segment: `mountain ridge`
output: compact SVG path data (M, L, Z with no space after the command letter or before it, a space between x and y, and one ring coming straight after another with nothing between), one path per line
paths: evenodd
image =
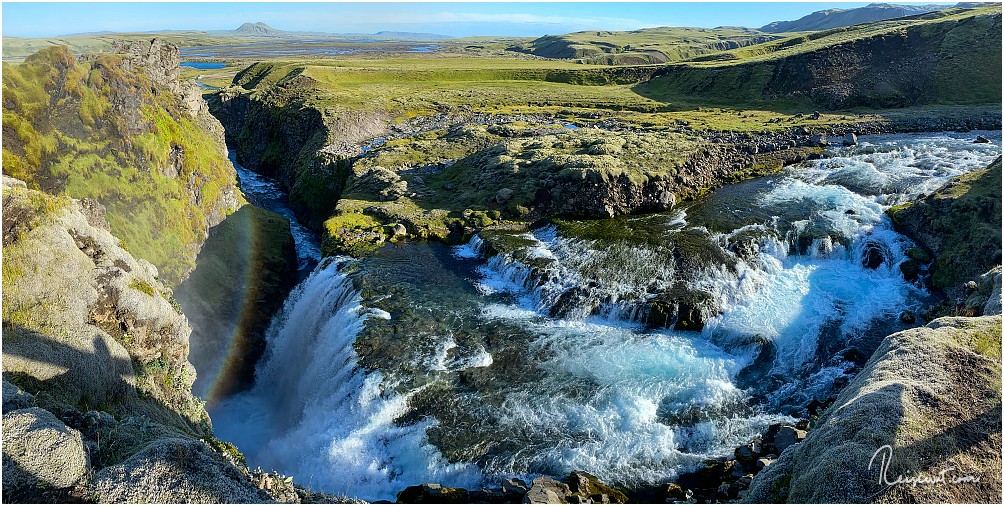
M777 33L824 30L864 23L917 15L950 8L952 6L931 4L925 5L909 5L878 3L873 3L864 7L849 9L833 8L813 12L796 20L784 21L775 21L759 28L759 30L770 33Z

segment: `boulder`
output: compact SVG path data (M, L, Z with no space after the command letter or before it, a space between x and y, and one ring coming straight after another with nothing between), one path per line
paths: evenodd
M517 497L521 500L530 488L523 480L516 478L501 481L501 488L503 493L508 497Z
M973 143L990 143L991 141L987 137L980 135L981 136L977 136Z
M549 477L538 477L533 480L530 488L524 497L522 502L525 504L552 504L567 503L566 497L571 494L569 486L561 482Z
M2 408L4 412L9 412L20 409L31 407L32 395L25 392L15 385L3 379L2 391L3 399Z
M470 492L461 488L444 487L439 484L430 484L432 483L407 487L407 488L398 493L396 498L398 503L429 503L433 504L460 503L466 503L470 502Z
M68 427L53 414L41 408L28 408L4 413L2 422L3 456L2 460L3 478L3 496L5 501L24 502L38 502L33 499L41 490L52 488L65 489L74 486L89 473L90 462L80 433Z
M105 468L96 474L88 489L99 503L260 503L271 502L269 496L254 486L239 469L214 452L204 443L198 440L166 438L153 442L144 449L120 464Z
M802 441L806 436L806 431L797 429L795 427L784 425L778 431L774 439L774 447L779 454L789 447Z
M920 271L920 267L918 263L914 260L906 260L901 263L899 267L902 274L905 280L910 281L916 280L918 278Z
M508 202L512 197L514 193L513 189L507 188L502 188L496 192L495 199L496 203L502 205Z
M845 146L853 146L858 144L857 134L850 132L843 136L842 143Z
M581 471L573 471L562 481L569 486L570 493L578 498L580 502L588 502L608 504L609 503L627 503L627 497L624 493L601 482L594 475ZM569 499L571 503L571 497Z
M810 144L814 146L828 146L829 144L826 134L820 133L812 135L810 140Z
M884 263L885 257L883 250L880 244L873 242L867 242L862 250L861 265L869 269L876 269Z

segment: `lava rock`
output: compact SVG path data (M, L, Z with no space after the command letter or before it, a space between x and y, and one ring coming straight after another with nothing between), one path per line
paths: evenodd
M416 503L451 504L467 503L470 502L470 492L461 488L444 487L439 484L422 484L408 487L397 494L397 503Z
M862 254L861 265L869 269L876 269L883 264L885 260L885 256L881 247L881 246L873 242L870 242L865 245Z
M791 426L784 425L779 428L774 439L774 446L777 453L781 453L787 448L804 440L806 436L806 431L797 429Z
M508 497L517 497L521 499L528 491L530 487L527 483L520 479L516 478L501 481L501 488L504 495Z
M569 486L561 482L549 477L538 477L533 480L531 487L524 497L522 502L525 504L549 504L566 503L566 497L571 494Z
M495 200L499 204L505 204L511 199L514 194L513 190L509 188L502 188L496 192Z
M920 271L920 267L918 263L914 260L908 260L901 263L899 267L902 274L905 280L910 281L916 280L919 276Z

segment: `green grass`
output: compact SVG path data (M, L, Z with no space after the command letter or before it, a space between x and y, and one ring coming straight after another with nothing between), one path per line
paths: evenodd
M76 198L94 198L107 207L106 217L114 234L128 244L132 253L155 264L168 284L177 283L194 264L194 252L206 228L206 215L218 209L222 188L233 184L233 170L217 142L206 134L168 93L152 94L150 82L141 74L123 72L117 56L107 54L88 64L78 63L66 47L52 47L35 54L18 65L3 64L3 173L26 181L29 187ZM183 150L183 161L173 168L169 157L172 147Z

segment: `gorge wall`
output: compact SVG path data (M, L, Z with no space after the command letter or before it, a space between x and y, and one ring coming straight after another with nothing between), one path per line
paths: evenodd
M134 254L155 264L168 286L177 285L192 268L207 231L244 203L236 186L235 172L226 157L222 126L209 114L196 84L178 81L178 47L155 40L119 46L120 53L83 56L79 60L64 46L49 47L27 58L21 65L4 65L3 122L4 143L3 173L24 181L31 188L91 201L104 208L112 230Z

